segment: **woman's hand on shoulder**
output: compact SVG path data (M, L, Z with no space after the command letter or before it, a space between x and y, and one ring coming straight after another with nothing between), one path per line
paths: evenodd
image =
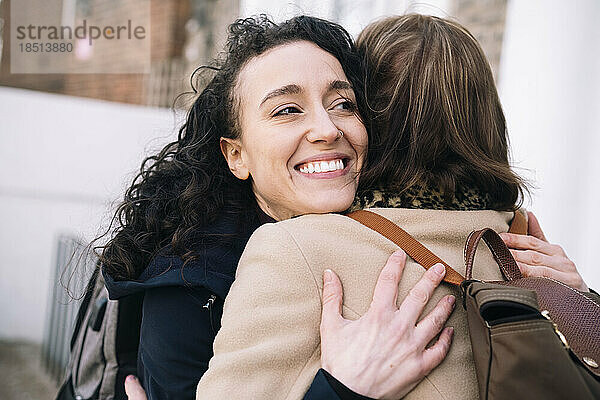
M524 235L505 233L500 234L505 243L510 249L523 275L531 277L545 277L554 279L581 291L586 292L590 290L579 273L574 262L570 260L561 246L548 243L537 219L532 212L528 212L528 229L529 235Z
M398 287L406 260L405 252L397 251L390 258L380 274L369 310L360 319L353 321L344 319L341 314L342 304L342 285L336 274L328 270L324 273L323 306L321 329L321 367L354 392L372 398L400 398L407 394L434 368L441 363L447 354L451 344L453 328L443 328L453 309L455 301L453 296L445 296L430 313L420 320L420 315L445 274L444 268L431 268L427 271L398 308L397 303ZM436 342L430 348L426 345L442 331Z

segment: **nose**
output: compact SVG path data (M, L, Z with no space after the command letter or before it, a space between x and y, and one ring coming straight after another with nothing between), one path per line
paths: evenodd
M311 124L306 135L307 140L312 143L316 143L320 142L327 143L334 143L340 136L338 127L335 125L326 109L321 107L316 110L312 119Z

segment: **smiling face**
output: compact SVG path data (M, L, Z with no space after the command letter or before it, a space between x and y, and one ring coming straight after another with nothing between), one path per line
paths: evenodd
M240 108L237 114L241 133L240 139L221 138L221 148L233 173L240 179L251 178L254 193L261 209L278 221L302 214L346 211L353 201L367 145L366 129L355 113L355 95L338 60L311 42L298 41L276 47L249 61L240 72L235 90L235 99Z

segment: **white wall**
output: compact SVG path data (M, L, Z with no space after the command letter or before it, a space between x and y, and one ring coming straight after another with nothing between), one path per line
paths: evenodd
M171 111L118 104L86 99L0 87L0 254L0 337L22 338L41 342L53 265L55 238L60 233L76 234L86 240L92 239L108 219L111 203L119 199L147 152L159 147L175 134L175 117Z
M537 0L519 1L515 0L508 3L506 26L499 76L499 88L506 115L515 164L530 171L520 171L533 180L538 189L534 193L531 209L539 218L549 240L562 245L573 260L589 285L596 288L600 288L600 272L595 251L600 244L600 162L598 156L600 145L600 27L597 22L600 17L600 2L593 0L564 1L558 0Z

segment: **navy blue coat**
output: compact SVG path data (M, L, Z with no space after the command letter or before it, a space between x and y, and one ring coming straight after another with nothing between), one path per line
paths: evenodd
M198 258L184 266L182 259L174 256L162 255L155 257L136 281L116 281L105 272L104 276L111 299L116 299L144 290L144 296L138 356L138 373L149 399L195 399L196 385L208 367L208 363L213 354L212 345L220 326L224 300L235 277L235 271L242 252L251 234L259 226L255 226L232 242L214 240L197 248ZM324 371L319 370L304 400L331 399L366 399L353 393ZM206 232L214 234L233 234L236 228L236 222L223 217ZM268 217L262 215L262 222L268 222Z

